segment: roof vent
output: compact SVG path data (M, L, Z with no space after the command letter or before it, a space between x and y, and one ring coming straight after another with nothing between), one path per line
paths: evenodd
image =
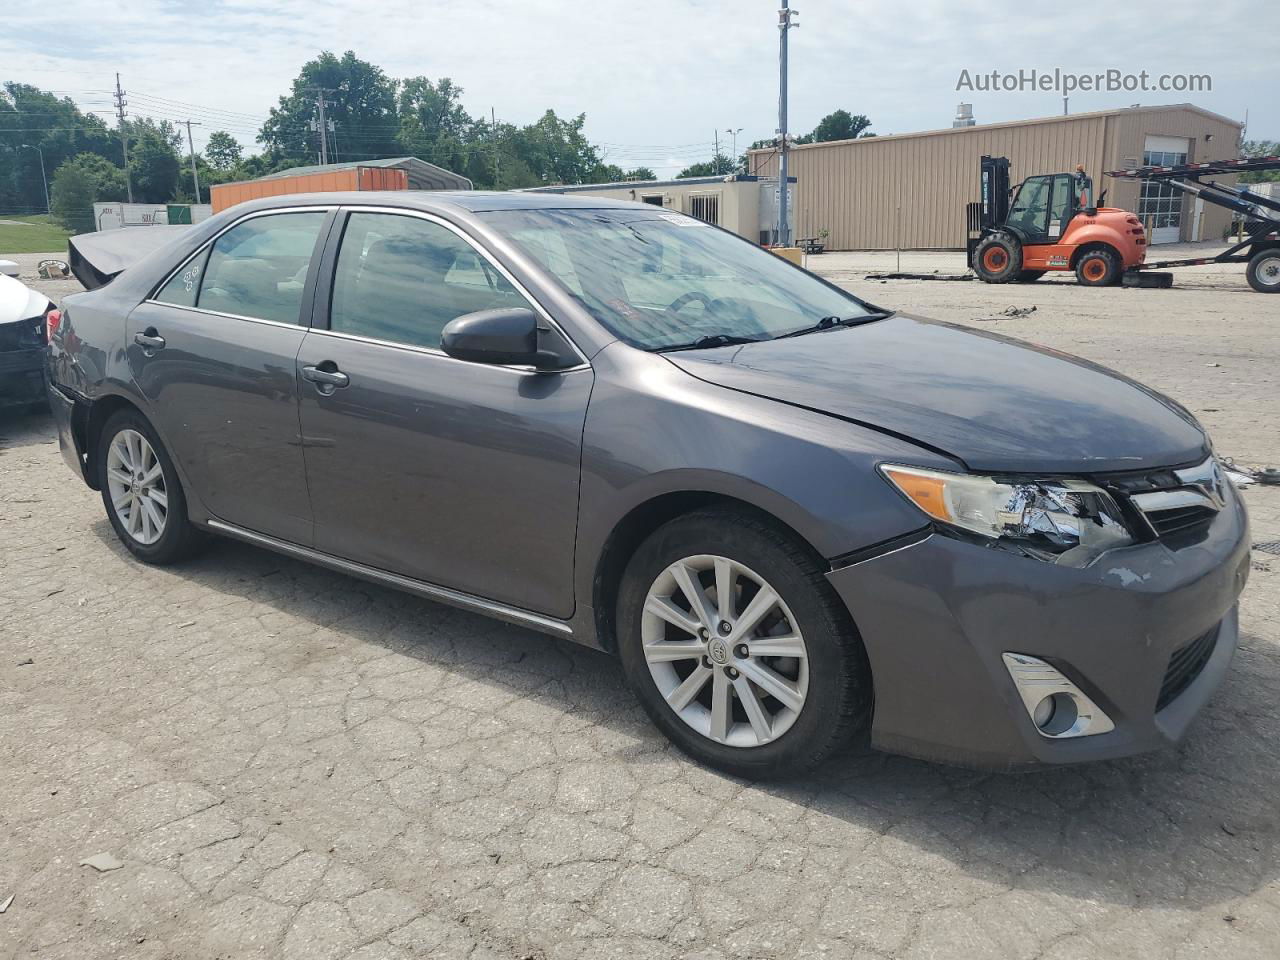
M952 123L953 128L970 127L975 126L976 122L973 116L971 103L958 103L956 110L956 115Z

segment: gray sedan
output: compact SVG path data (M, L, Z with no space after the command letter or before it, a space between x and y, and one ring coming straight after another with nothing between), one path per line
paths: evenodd
M392 192L278 197L239 205L185 232L97 289L70 297L50 324L50 394L66 461L101 497L118 537L141 562L174 563L215 533L614 652L655 725L691 756L739 776L770 776L812 767L868 730L874 747L946 761L1006 768L1128 755L1178 741L1227 672L1237 641L1236 601L1249 569L1246 513L1197 421L1178 404L1109 370L1046 349L879 309L737 237L689 217L641 204L530 194Z

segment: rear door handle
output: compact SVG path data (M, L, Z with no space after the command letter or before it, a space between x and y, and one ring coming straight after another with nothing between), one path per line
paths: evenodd
M162 349L167 345L165 339L159 335L155 328L147 328L147 331L136 333L133 339L136 344L142 347L147 355Z
M335 389L348 387L350 380L349 376L336 369L336 365L329 361L325 361L320 365L308 365L301 368L303 378L316 384L318 390L326 395L332 394Z

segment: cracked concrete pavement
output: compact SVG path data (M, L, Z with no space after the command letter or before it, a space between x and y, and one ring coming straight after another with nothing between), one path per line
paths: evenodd
M63 467L46 416L0 418L0 904L0 957L107 958L547 958L1097 958L1273 958L1280 954L1280 714L1280 557L1258 552L1242 609L1243 642L1230 677L1181 748L1140 758L1024 775L992 775L877 755L857 746L812 778L755 786L702 769L675 753L649 725L607 656L222 540L183 567L153 570L135 563L115 540L98 499ZM866 284L859 272L872 258L833 254L819 265L872 299L1069 349L1137 376L1187 402L1216 436L1220 451L1252 465L1280 460L1275 397L1280 347L1266 297L1223 291L1081 291L1056 285L995 289L973 284ZM1255 541L1280 539L1280 489L1249 489ZM974 322L999 307L1038 303L1032 318ZM124 864L103 874L78 862L104 851Z

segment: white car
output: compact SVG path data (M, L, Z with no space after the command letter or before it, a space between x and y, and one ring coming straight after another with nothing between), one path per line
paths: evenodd
M11 277L0 274L0 407L39 407L46 403L44 364L47 324L50 312L54 312L54 305L48 298Z

